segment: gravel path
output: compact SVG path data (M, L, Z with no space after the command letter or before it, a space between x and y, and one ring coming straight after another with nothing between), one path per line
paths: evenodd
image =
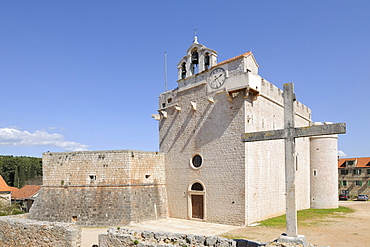
M344 247L366 247L370 246L370 201L366 202L360 201L345 201L340 203L340 205L354 209L354 213L345 214L342 218L329 218L322 222L321 222L314 226L309 227L301 226L298 227L298 234L305 235L309 243L319 246ZM228 232L227 235L234 238L242 238L267 242L272 241L285 231L285 228L278 228L255 226L257 227L246 227Z

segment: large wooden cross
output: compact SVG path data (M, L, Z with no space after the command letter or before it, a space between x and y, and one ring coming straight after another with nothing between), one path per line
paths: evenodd
M346 124L344 123L319 125L320 126L310 126L298 128L294 128L294 118L293 103L296 99L294 93L294 87L293 83L286 83L284 87L283 97L284 101L284 129L267 131L247 133L242 134L242 142L249 142L269 140L285 139L285 173L286 195L286 231L288 237L298 237L297 226L297 211L296 206L295 183L295 161L294 157L295 151L295 138L336 134L342 134L346 132Z

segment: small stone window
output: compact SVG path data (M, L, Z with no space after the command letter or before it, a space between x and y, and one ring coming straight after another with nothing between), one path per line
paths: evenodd
M191 188L191 190L196 191L203 191L204 190L202 185L199 183L194 183Z
M95 181L96 179L96 175L89 175L89 177L91 181Z
M356 180L355 183L356 186L362 186L362 181L360 180Z
M317 175L317 170L315 168L313 171L313 176L316 177Z
M191 165L195 168L200 168L202 166L203 160L202 162L202 157L198 154L196 155L194 155L191 161Z
M72 222L77 222L77 216L75 215L73 216L72 217Z

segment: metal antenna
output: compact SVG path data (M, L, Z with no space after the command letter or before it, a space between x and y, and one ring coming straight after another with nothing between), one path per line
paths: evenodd
M164 90L166 93L167 89L167 56L165 51L164 53Z

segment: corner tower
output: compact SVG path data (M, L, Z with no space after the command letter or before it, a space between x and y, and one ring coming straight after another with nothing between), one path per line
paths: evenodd
M310 184L311 188L310 203L311 208L321 209L326 208L338 208L338 159L338 152L337 148L338 144L338 135L326 135L322 136L310 137L310 151L311 161L310 168L311 166ZM316 125L321 125L324 123L313 123Z

